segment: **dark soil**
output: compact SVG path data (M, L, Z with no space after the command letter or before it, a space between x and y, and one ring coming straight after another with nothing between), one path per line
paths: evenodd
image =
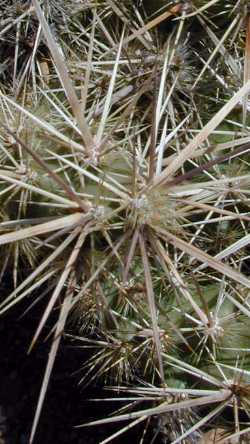
M19 319L25 308L21 303L17 309L13 309L6 315L0 318L0 341L1 345L0 378L0 444L27 444L41 384L48 356L49 348L49 342L42 342L35 347L31 354L27 356L27 350L39 321L41 309L35 308L21 319ZM79 349L70 347L64 343L60 349L50 383L34 443L35 444L97 444L118 429L117 426L85 428L76 429L75 426L91 420L104 418L110 412L122 406L116 403L91 402L87 399L108 397L101 386L93 386L83 390L78 384L81 374L73 375L83 364L85 358ZM143 430L138 428L129 433L124 435L111 442L121 444L135 444L140 442Z

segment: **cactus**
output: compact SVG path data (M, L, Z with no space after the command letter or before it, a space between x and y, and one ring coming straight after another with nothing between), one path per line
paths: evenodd
M241 435L247 426L239 414L249 414L249 252L249 108L250 76L249 59L250 23L246 2L188 1L154 4L155 12L146 2L88 1L81 5L76 2L33 2L18 9L15 2L6 10L4 18L17 17L11 26L12 32L28 33L32 26L36 44L31 53L31 76L25 70L25 58L19 54L17 38L12 43L16 56L3 65L15 73L11 83L2 75L0 95L1 115L0 138L0 198L1 202L0 243L4 253L1 258L1 278L8 267L13 269L13 291L0 305L0 314L47 285L50 290L43 293L47 305L31 344L31 349L38 340L51 313L57 308L58 317L32 430L30 442L34 439L48 383L62 334L75 345L93 350L89 360L79 364L83 370L81 382L86 385L98 378L114 390L126 393L128 405L112 417L96 421L88 425L131 420L129 427L143 421L152 422L157 442L198 443L204 430L218 426L217 416L227 407L232 413L231 433ZM110 442L129 428L122 425L120 430L102 443ZM1 39L8 45L4 28ZM136 396L136 405L129 400Z

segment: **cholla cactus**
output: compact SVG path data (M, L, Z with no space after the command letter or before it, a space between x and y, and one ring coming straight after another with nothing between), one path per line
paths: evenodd
M2 76L0 147L1 245L7 253L1 263L1 277L10 264L13 269L13 291L1 304L1 314L46 284L53 291L44 293L48 303L31 345L37 341L50 314L57 307L59 315L31 435L33 439L62 332L70 328L68 336L75 344L93 351L88 361L78 365L83 367L82 383L87 384L98 378L120 390L128 391L122 384L139 384L127 397L129 408L142 403L142 408L98 422L132 420L131 426L152 418L158 438L165 442L197 443L201 435L225 407L230 407L234 416L233 433L240 434L245 430L238 417L241 407L248 415L249 395L248 341L249 305L248 251L249 239L249 121L247 97L250 91L249 44L250 34L248 11L243 2L171 2L156 11L149 11L147 4L115 1L51 2L34 0L18 13L16 3L9 6L4 24L14 30L14 53L5 66L14 73L12 86ZM34 45L28 57L33 78L31 82L26 70L27 58L19 59L19 31L27 37L33 28L35 35ZM103 442L110 442L128 429L124 428ZM19 14L10 27L7 14ZM134 405L129 399L132 392L139 397ZM153 404L147 409L143 407L144 400ZM40 67L45 58L47 74ZM6 30L3 26L1 39L6 37Z

